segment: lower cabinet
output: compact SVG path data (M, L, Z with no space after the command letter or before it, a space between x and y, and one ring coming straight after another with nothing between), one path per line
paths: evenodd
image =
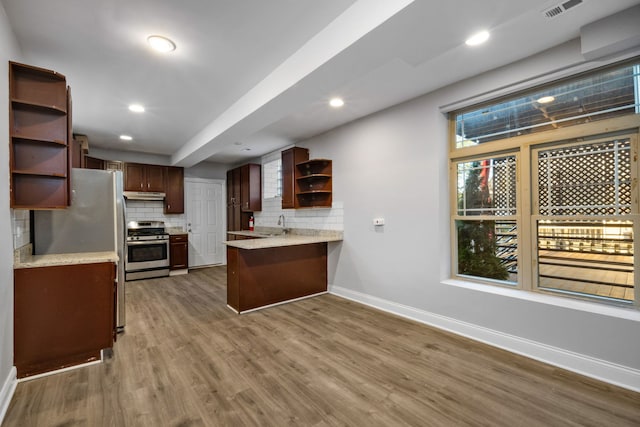
M188 234L178 234L174 235L170 235L170 270L179 270L188 268Z
M115 276L115 264L110 262L100 263L14 269L14 363L17 369L17 377L22 378L83 363L100 360L100 350L113 347L115 332L115 301L116 297Z
M270 305L326 292L327 288L327 243L316 243L302 245L266 248L260 249L242 249L235 247L227 246L227 304L238 313Z

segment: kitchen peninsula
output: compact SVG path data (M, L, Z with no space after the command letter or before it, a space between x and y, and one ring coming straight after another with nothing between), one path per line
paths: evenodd
M227 305L238 313L244 312L327 292L327 250L329 242L337 242L342 240L342 231L334 231L294 229L285 234L279 229L262 228L257 227L255 232L247 231L227 232L233 236L242 236L244 240L232 240L224 242L227 246Z

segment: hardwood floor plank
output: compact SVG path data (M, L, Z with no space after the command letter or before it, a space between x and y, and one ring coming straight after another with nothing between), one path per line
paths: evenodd
M187 275L127 283L127 331L119 337L112 356L103 363L19 384L2 426L357 426L512 426L516 425L537 426L637 426L640 419L640 395L495 348L330 295L325 295L238 316L226 307L226 275L224 267L194 270Z

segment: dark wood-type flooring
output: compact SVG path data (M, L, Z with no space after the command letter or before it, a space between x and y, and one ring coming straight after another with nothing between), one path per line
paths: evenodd
M330 295L325 295L239 316L226 308L226 275L224 266L192 271L189 275L127 283L128 322L125 333L118 338L113 356L103 363L19 384L2 426L346 426L640 426L640 394L590 379Z

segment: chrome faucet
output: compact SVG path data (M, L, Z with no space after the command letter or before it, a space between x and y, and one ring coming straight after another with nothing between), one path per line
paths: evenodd
M283 234L285 234L289 231L288 230L285 225L285 216L282 214L281 214L278 219L277 225L281 225Z

